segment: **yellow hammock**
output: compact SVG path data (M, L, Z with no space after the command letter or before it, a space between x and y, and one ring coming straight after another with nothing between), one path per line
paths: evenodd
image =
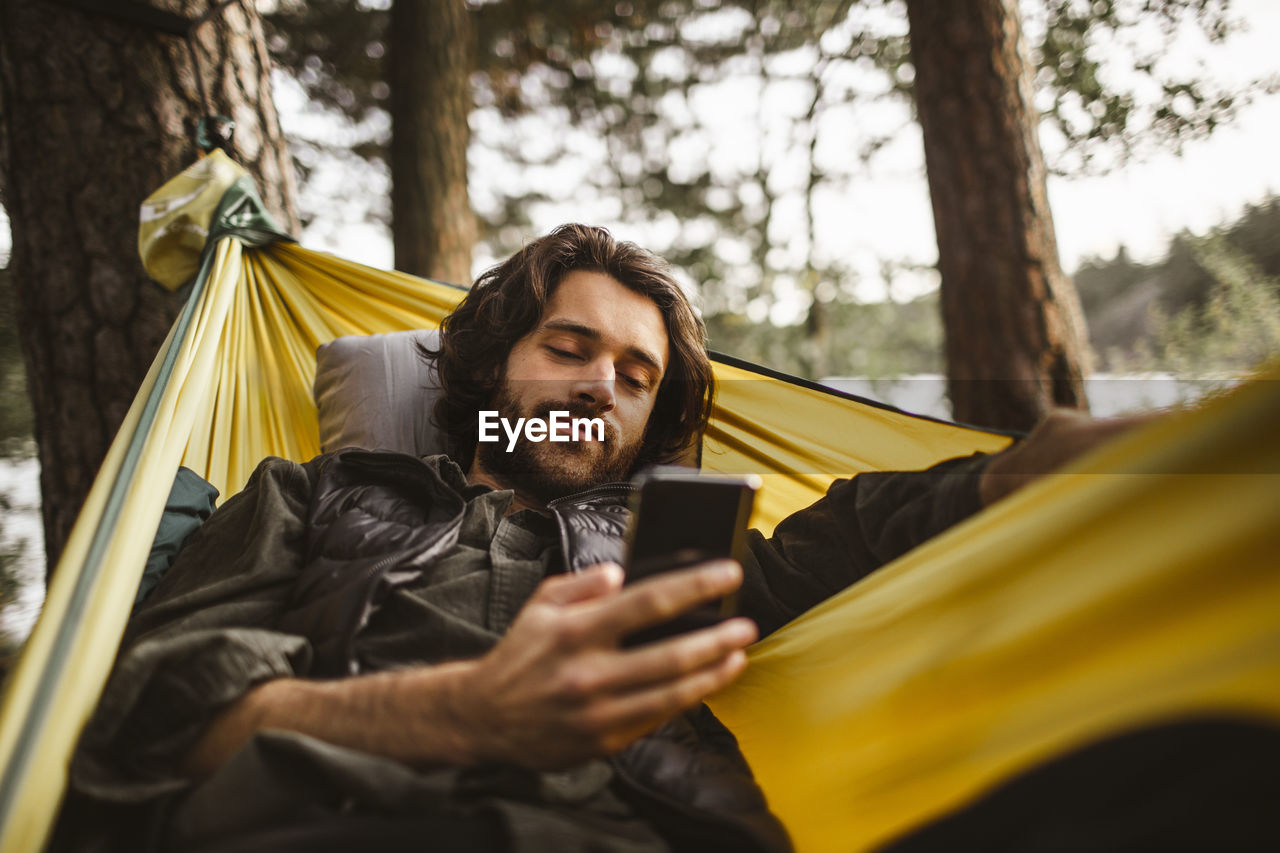
M1280 523L1279 382L1263 381L1134 433L919 548L756 645L747 674L710 704L734 732L799 851L847 851L872 848L969 802L1012 775L1102 736L1204 710L1280 722ZM338 336L435 326L461 296L457 288L373 269L277 241L249 249L255 222L240 172L215 152L165 187L144 206L143 251L156 278L180 284L197 270L172 249L220 217L240 228L205 252L191 299L161 350L109 452L55 572L44 610L6 689L0 728L0 853L37 850L44 844L65 787L68 758L106 680L177 465L190 466L229 496L267 454L305 461L321 449L311 390L317 346ZM818 497L832 478L871 469L913 469L956 455L1001 448L1007 438L868 405L728 364L716 364L722 390L704 447L704 468L764 473L766 484L754 524L764 529ZM175 198L196 200L174 213Z

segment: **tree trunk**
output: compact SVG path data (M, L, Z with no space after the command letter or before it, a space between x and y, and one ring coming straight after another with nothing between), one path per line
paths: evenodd
M46 553L53 568L107 448L179 308L178 298L147 279L137 255L138 208L144 197L196 158L190 130L203 113L190 53L183 39L139 25L38 0L0 0L0 169L13 235L11 268L40 454ZM236 121L234 155L255 174L264 199L282 226L296 231L292 174L270 93L269 68L260 23L251 3L232 3L198 31L197 53L212 109ZM176 0L164 8L193 18L210 8L206 0Z
M1016 0L907 0L916 103L922 129L938 245L949 392L956 420L993 427L1027 429L1051 406L1087 408L1082 381L1088 355L1079 299L1060 265L1047 197L1045 168L1039 147L1031 67L1020 48L1020 23Z
M467 192L467 151L471 102L469 77L472 69L473 36L463 0L435 0L426 3L403 0L392 5L389 53L392 129L391 155L393 240L396 267L406 272L464 285L470 283L471 251L476 238L476 227Z

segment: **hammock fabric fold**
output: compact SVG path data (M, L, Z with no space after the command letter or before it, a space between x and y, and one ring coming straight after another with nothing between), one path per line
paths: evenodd
M1019 771L1109 734L1205 711L1280 722L1280 531L1276 508L1280 506L1280 383L1259 380L1197 410L1165 419L1098 451L1064 475L1046 479L918 549L756 645L747 674L711 704L738 737L771 802L801 851L845 851L872 848L965 804ZM463 294L457 287L369 268L293 245L266 220L246 179L213 154L199 169L220 172L224 192L203 194L208 237L191 294L114 442L57 567L43 613L8 684L0 724L0 851L30 851L44 844L65 787L68 756L106 680L177 465L195 469L228 497L267 454L305 461L321 450L311 392L317 346L338 336L436 326ZM1008 437L894 411L721 359L715 366L721 389L704 447L703 466L713 471L760 473L766 482L753 523L764 530L819 497L833 479L867 470L923 468L946 457L1000 449ZM164 257L162 215L204 178L194 169L160 192L144 231L144 252Z

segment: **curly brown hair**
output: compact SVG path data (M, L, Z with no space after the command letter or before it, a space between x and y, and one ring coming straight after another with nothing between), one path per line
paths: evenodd
M662 313L668 335L670 360L660 385L635 468L685 459L696 452L713 404L714 379L706 348L706 328L661 258L631 242L617 241L605 228L569 223L530 243L502 263L483 273L457 308L442 323L439 350L419 346L422 357L436 361L443 393L434 410L434 421L450 438L450 453L464 468L470 465L478 441L477 412L490 406L509 354L516 342L534 330L554 291L567 273L577 270L607 274L631 290L652 299Z

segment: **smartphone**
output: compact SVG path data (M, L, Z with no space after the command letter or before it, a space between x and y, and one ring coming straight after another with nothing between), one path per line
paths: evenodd
M731 475L703 474L693 469L671 466L658 466L640 474L633 482L636 487L631 502L631 521L627 532L624 565L627 584L653 575L717 559L744 559L747 524L761 479L755 475ZM685 613L670 622L644 629L625 638L623 645L638 645L711 625L736 614L736 596L728 596Z

